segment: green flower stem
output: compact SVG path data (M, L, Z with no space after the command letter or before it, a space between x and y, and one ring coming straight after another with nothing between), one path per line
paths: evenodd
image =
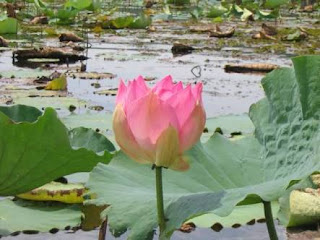
M272 212L271 203L268 201L263 201L265 217L270 240L278 240L278 238L274 223Z
M158 221L160 232L160 236L161 236L165 228L165 220L164 211L163 196L162 177L162 167L155 166L156 178L156 187L157 205Z

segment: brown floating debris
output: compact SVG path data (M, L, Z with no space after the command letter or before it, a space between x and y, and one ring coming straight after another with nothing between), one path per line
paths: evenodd
M148 32L156 32L156 30L157 30L155 26L149 26L146 28Z
M33 82L39 84L45 84L50 81L52 81L52 80L60 77L61 75L61 73L56 71L54 71L54 72L47 77L48 76L42 76L34 80Z
M312 12L316 10L316 8L314 8L312 4L311 5L307 5L300 9L299 11L304 12Z
M71 47L73 50L81 52L85 50L85 49L84 47L77 44L71 41L70 41L68 42L67 42L65 46Z
M88 58L87 57L83 55L79 55L78 53L66 48L61 48L45 47L43 48L38 48L40 49L35 48L31 49L25 49L17 50L13 52L13 57L19 60L25 60L35 58L54 59L58 59L62 62L74 61L81 60L85 60Z
M145 77L144 80L150 82L148 81L153 81L157 79L154 77Z
M8 47L8 41L1 36L0 37L0 47Z
M104 108L103 106L89 106L88 108L91 110L97 111L101 111L105 109Z
M265 39L272 40L276 40L276 38L271 36L267 34L263 31L260 31L260 32L253 35L252 38L255 39Z
M279 66L274 64L259 63L255 63L253 64L229 64L225 65L225 71L228 72L244 73L257 72L261 72L263 73L270 72L275 69L279 68Z
M68 73L68 75L73 78L88 79L94 79L98 80L103 79L112 79L116 77L116 75L111 73L107 73L89 72L72 72Z
M8 3L6 3L7 17L12 18L16 18L16 11L15 13L16 8L14 4Z
M194 223L190 222L191 223L186 223L181 226L179 230L182 232L189 233L195 230L196 226Z
M232 27L231 29L224 31L223 32L217 24L215 29L210 31L209 36L211 37L224 38L228 38L233 36L235 32L235 27Z
M30 23L35 25L36 24L48 24L48 17L46 16L37 16L33 18Z
M266 33L268 35L273 36L278 34L276 33L278 33L276 28L272 26L270 26L264 23L263 22L261 27L265 34Z
M152 0L147 0L145 3L145 8L150 8L154 5L154 1Z
M253 39L263 39L272 40L276 40L276 38L274 36L278 33L276 28L272 26L266 25L268 24L263 23L261 27L261 30L257 33L252 36Z
M111 96L116 96L117 92L118 89L116 88L112 88L110 89L103 90L97 91L95 91L94 94L102 95Z
M194 50L196 49L191 46L189 46L184 44L178 43L174 43L173 48L172 46L171 50L174 55L181 55L193 53L191 52Z
M84 39L78 36L73 33L62 33L59 37L60 42L70 42L68 41L77 42L83 42L84 40Z

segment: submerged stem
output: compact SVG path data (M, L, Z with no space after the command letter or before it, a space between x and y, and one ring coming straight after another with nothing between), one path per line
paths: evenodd
M263 201L265 217L270 240L278 240L278 238L274 223L272 212L271 203L268 201Z
M108 222L106 218L102 223L100 228L99 233L98 240L106 240L106 234L107 226Z
M156 189L157 203L157 207L158 221L160 232L160 234L161 236L165 228L165 220L164 211L163 196L162 177L162 167L155 166L156 178Z

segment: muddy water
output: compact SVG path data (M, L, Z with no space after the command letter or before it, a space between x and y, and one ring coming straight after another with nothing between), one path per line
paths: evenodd
M194 231L190 233L185 233L177 231L173 235L171 239L174 240L267 240L269 239L267 231L266 224L259 223L252 226L246 226L234 229L235 228L226 228L220 231L221 232L216 232L210 229L199 228ZM7 237L3 239L22 240L72 240L76 239L85 240L97 240L99 234L98 230L88 232L78 231L74 233L70 232L65 232L61 231L55 234L46 233L31 235L21 234L17 236L13 237ZM277 226L279 240L286 240L286 235L284 227L280 226ZM114 238L108 230L107 232L106 240L124 240L127 238L127 234L123 234L120 238ZM155 235L154 240L159 239Z
M148 84L152 86L158 80L170 74L175 81L180 81L187 83L203 82L204 86L203 98L208 117L232 113L240 113L247 112L251 104L265 96L259 82L264 75L259 75L231 73L224 73L224 64L237 63L254 63L261 62L278 64L282 66L287 66L291 64L289 58L285 56L255 54L251 48L241 47L224 47L220 50L209 49L217 40L208 38L206 34L175 34L178 30L183 32L187 28L180 26L175 26L168 30L159 25L159 31L147 34L143 31L132 31L128 30L118 31L118 35L106 34L100 37L89 35L90 48L87 53L89 58L85 63L87 67L87 72L108 72L116 75L115 79L87 80L68 78L68 95L87 101L87 106L94 105L103 106L105 111L111 112L114 107L115 97L95 94L95 92L108 89L116 88L120 79L128 80L141 75L156 79ZM174 57L170 50L174 41L191 41L195 39L200 43L194 44L197 49L192 54ZM0 71L17 70L22 68L12 65L12 55L10 51L0 52ZM50 64L51 70L64 71L79 68L79 62L70 66ZM57 40L48 39L44 41L40 39L35 45L59 46ZM95 83L99 83L101 87L97 89L91 86Z

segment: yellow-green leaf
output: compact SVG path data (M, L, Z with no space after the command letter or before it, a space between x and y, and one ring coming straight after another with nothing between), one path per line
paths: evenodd
M67 81L66 76L67 75L63 74L58 78L54 79L48 83L46 87L44 88L47 90L65 90L67 86Z

